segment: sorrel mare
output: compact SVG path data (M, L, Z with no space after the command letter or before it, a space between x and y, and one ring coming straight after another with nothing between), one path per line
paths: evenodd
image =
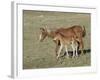
M59 33L66 38L67 37L69 37L67 36L74 38L72 39L76 39L73 41L77 41L79 44L79 49L81 49L81 53L83 54L83 47L84 49L83 39L84 35L85 37L86 31L84 26L82 27L78 25L74 25L74 26L67 28L61 28L57 29L54 31L52 31L46 28L40 28L41 32L40 37L40 41L42 41L47 37L51 37L53 40L55 38L58 33ZM57 40L54 40L56 44L56 57L58 54L57 52L59 47L61 45L60 42L62 40L59 39L55 39ZM59 40L60 40L60 41L59 42Z

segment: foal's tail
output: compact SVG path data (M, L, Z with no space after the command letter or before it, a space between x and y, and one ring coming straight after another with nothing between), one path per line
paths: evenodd
M82 31L83 29L82 35L84 38L86 34L86 30L84 25L82 28L83 28Z

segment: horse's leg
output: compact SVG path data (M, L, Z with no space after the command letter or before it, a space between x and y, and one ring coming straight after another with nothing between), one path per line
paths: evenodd
M75 49L76 53L75 51L76 54L74 55L78 56L78 42L76 42Z
M63 45L60 45L60 46L57 56L57 60L60 56L60 54L63 47Z
M57 55L58 51L58 50L60 46L60 41L58 39L56 42L56 48L55 50L56 54L57 57L58 53Z
M56 53L56 58L58 55L58 50L60 46L57 44L56 45L55 51Z
M69 57L67 45L65 45L66 52L67 58Z
M75 42L73 40L71 45L73 50L73 57L75 57Z

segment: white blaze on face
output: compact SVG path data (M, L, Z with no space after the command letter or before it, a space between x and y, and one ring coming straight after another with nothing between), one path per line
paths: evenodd
M39 38L39 42L42 38L42 34L40 34Z

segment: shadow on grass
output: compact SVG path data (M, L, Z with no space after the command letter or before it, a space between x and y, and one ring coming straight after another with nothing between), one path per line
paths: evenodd
M87 49L83 50L83 53L86 54L91 52L91 49ZM68 51L69 55L72 56L73 55L73 51ZM82 54L81 53L81 50L78 50L78 55ZM62 57L66 56L66 52L61 56Z

